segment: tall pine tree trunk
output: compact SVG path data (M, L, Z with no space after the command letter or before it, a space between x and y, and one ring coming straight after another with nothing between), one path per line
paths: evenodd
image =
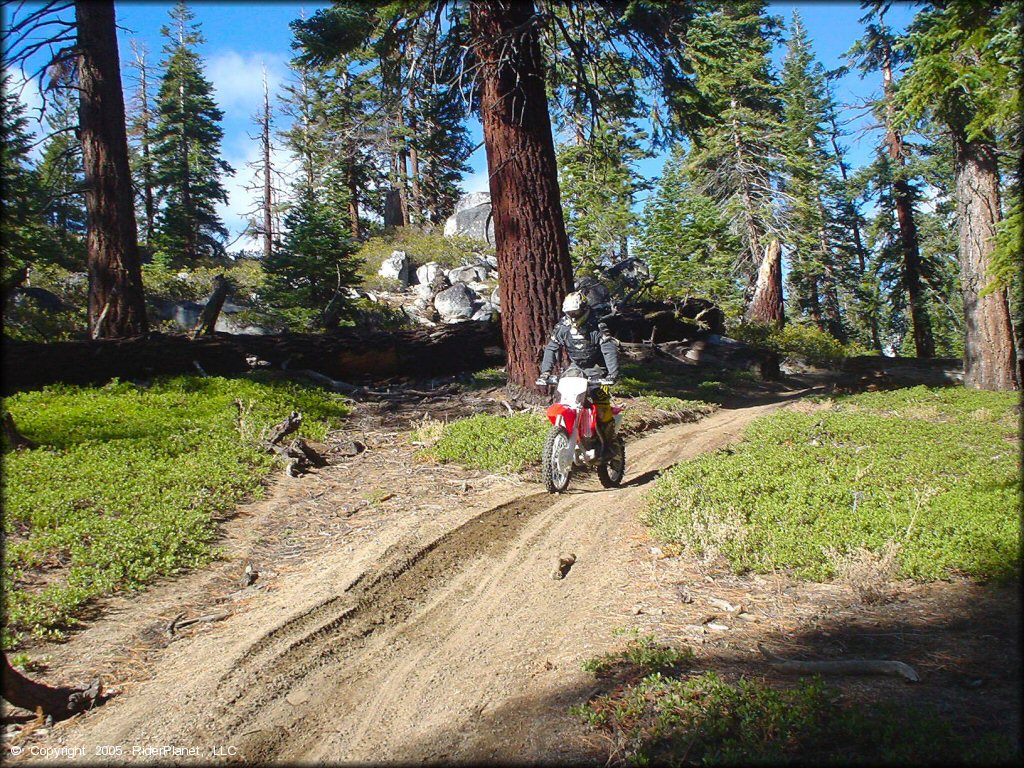
M87 227L87 259L89 279L88 323L91 338L121 338L143 334L148 330L144 301L127 141L123 92L121 84L113 2L76 0L76 17L80 98L79 117L86 191Z
M888 37L882 36L883 49L882 69L886 119L886 133L885 140L891 160L899 165L893 185L893 194L900 234L900 246L903 258L902 270L904 285L908 293L915 344L915 351L918 358L934 358L935 348L930 319L926 308L918 235L914 216L912 191L908 182L901 172L907 166L902 134L896 129L895 106L895 86Z
M572 271L557 177L557 168L537 31L532 22L534 3L515 0L470 0L470 15L473 43L480 69L480 106L487 157L501 291L502 328L508 359L508 384L530 390L539 371L539 359L551 329L560 314L560 301L572 288Z
M361 238L361 228L358 209L359 191L356 163L356 152L355 145L350 143L347 150L346 173L347 186L349 194L348 209L351 233L354 241L358 242Z
M900 242L903 259L902 270L904 283L909 299L915 346L916 358L934 358L935 350L930 318L927 311L917 230L913 215L911 191L906 179L899 178L893 183L894 199L900 233Z
M982 295L984 288L991 279L990 269L1000 208L999 178L996 150L992 143L980 140L968 141L963 131L954 129L952 133L955 153L955 185L959 238L960 275L965 318L964 386L990 390L1011 390L1017 387L1015 350L1006 291L996 290Z
M262 205L263 227L263 256L265 264L272 258L274 229L273 208L273 197L271 148L271 128L272 116L269 97L269 87L265 64L263 70L264 107L261 122L261 139L263 155L263 198Z

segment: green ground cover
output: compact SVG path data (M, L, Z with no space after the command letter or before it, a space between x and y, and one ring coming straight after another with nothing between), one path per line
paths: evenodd
M887 703L869 706L843 701L837 690L825 685L820 678L800 680L794 687L778 688L758 679L742 679L732 684L713 672L696 673L688 670L693 653L657 644L650 636L633 638L622 651L584 662L584 669L605 680L604 691L571 709L572 713L606 736L612 744L612 764L652 765L849 764L869 765L914 764L1014 764L1019 758L1019 748L997 733L978 739L963 739L935 712Z
M843 558L864 550L879 554L895 548L898 576L930 581L964 573L979 578L1006 578L1019 574L1020 542L1019 418L1016 395L954 388L917 388L844 397L827 409L811 413L781 412L751 424L741 445L681 464L662 476L648 498L646 521L658 535L697 554L722 553L736 572L788 569L796 575L819 580L834 578Z
M118 590L137 588L159 577L210 561L217 519L230 514L240 500L261 495L261 483L274 460L257 447L262 433L294 409L304 414L301 435L318 440L348 412L340 396L261 375L233 379L184 376L156 379L147 387L117 381L99 388L56 385L6 398L4 404L22 433L40 447L4 454L3 485L5 550L3 577L6 648L25 632L55 637L72 624L90 599Z
M427 460L456 463L465 467L495 472L515 473L539 463L545 439L551 425L543 413L520 413L512 415L481 414L443 424L439 422L425 425L412 436L413 442L425 444L418 455ZM694 420L711 412L715 408L706 402L654 395L638 397L629 403L625 411L622 429L627 433L636 431L637 426L657 410L677 417L692 414Z
M440 427L440 435L431 446L422 450L421 455L425 458L442 462L453 462L466 467L483 469L487 471L515 473L539 461L550 422L540 413L520 413L508 416L487 414L480 414L451 422Z

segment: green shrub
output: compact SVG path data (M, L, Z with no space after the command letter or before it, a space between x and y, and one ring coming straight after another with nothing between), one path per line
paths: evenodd
M540 414L523 413L509 416L483 414L455 421L445 425L442 436L430 447L420 452L425 457L444 462L452 462L468 467L498 472L516 472L539 462L550 423Z
M199 265L186 269L173 268L160 261L156 261L142 265L143 281L147 298L156 298L172 302L191 301L205 301L213 291L213 278L222 273L231 283L231 295L238 301L248 301L253 294L258 294L264 283L264 276L260 261L252 259L240 259L234 262L217 265Z
M780 330L769 324L757 323L741 323L730 330L730 336L755 347L777 352L782 358L802 358L812 365L824 367L835 366L847 357L873 354L870 350L858 344L844 345L829 334L813 326L789 322Z
M583 670L599 675L606 674L615 667L621 665L628 665L647 672L663 672L681 667L693 659L693 652L688 647L681 650L657 642L653 635L640 636L634 628L630 639L622 650L584 661L581 666Z
M974 743L959 737L949 724L932 712L890 704L872 705L842 704L837 692L818 679L800 681L796 688L781 690L756 680L742 679L732 685L711 671L679 680L656 672L570 709L572 713L608 735L620 762L638 765L746 765L754 763L843 764L916 764L976 761L980 764L1019 760L1019 748L1005 739L989 739L984 753L977 752Z
M708 403L698 400L686 400L675 397L654 395L644 395L637 398L640 402L653 408L674 413L679 413L696 410L702 413L709 412L712 408Z
M260 435L294 409L304 413L302 435L323 440L329 424L336 423L348 410L339 396L258 375L239 379L182 377L156 379L147 389L117 380L102 388L55 385L39 391L20 393L3 401L22 433L40 447L5 455L2 487L6 544L3 577L7 633L57 634L72 623L88 600L116 590L137 588L160 576L209 561L216 519L231 513L239 500L257 495L273 460L258 447ZM32 587L40 571L48 573L44 589Z
M54 264L38 264L31 268L31 286L49 291L58 297L66 308L56 312L41 310L30 297L17 297L9 300L4 312L3 334L8 338L27 341L60 341L86 338L87 332L88 283L85 273L75 273Z
M733 449L683 463L661 476L650 494L645 519L659 535L699 554L723 554L737 572L791 569L798 575L819 580L836 577L838 561L864 548L881 556L888 546L897 545L898 575L922 580L947 578L960 572L982 578L1014 576L1020 556L1020 487L1014 394L918 387L907 390L863 394L841 399L834 409L813 414L782 412L755 422L747 429L745 442Z

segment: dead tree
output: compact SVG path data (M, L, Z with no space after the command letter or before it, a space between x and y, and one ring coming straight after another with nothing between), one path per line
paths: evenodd
M193 338L203 335L212 335L230 287L230 283L222 273L213 278L214 288L192 333Z
M744 317L748 321L765 323L780 327L784 324L784 314L781 253L781 247L778 240L773 240L767 248L759 270L753 297Z

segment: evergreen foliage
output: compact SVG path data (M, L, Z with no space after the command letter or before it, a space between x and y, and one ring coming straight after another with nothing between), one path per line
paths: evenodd
M635 169L635 161L650 155L639 143L646 139L646 134L631 127L624 121L618 120L613 123L603 123L596 128L588 140L580 143L563 145L559 148L558 159L563 208L565 212L567 233L573 250L573 260L577 273L591 271L600 266L616 262L629 256L628 235L635 228L638 218L632 209L636 194L650 187Z
M644 209L643 220L637 254L650 265L659 292L669 297L698 296L708 298L720 306L731 319L742 315L744 281L735 273L735 266L742 244L737 233L730 228L719 206L710 196L701 193L691 179L687 178L686 155L678 145L666 163L655 190Z
M175 26L162 28L161 33L166 37L164 71L157 97L157 116L152 138L154 177L161 205L155 226L154 243L160 257L172 264L192 265L204 258L220 256L225 252L223 240L228 234L216 211L216 203L227 203L227 195L220 180L223 175L233 173L232 168L219 156L223 132L219 124L224 115L213 100L211 83L204 77L202 61L195 49L205 41L197 24L190 24L194 16L182 0L170 13Z
M290 326L312 330L336 325L345 307L345 288L357 282L355 248L344 217L339 216L328 201L321 199L316 190L307 187L300 190L298 199L285 218L285 232L283 240L263 266L267 279L264 294L266 301L284 315Z
M735 256L735 270L753 284L769 234L779 235L773 204L779 172L781 107L778 84L771 72L768 56L779 32L780 20L767 15L762 0L746 0L723 6L718 3L700 3L688 29L686 57L695 77L695 87L708 106L711 117L703 128L692 133L693 146L686 159L699 192L717 204L743 247Z
M829 105L824 71L820 63L815 62L799 13L794 10L790 37L782 68L781 91L783 103L783 121L780 133L784 162L782 205L790 251L789 283L791 287L789 310L810 318L821 330L827 330L840 341L846 341L847 334L840 306L840 288L848 271L845 254L837 245L846 234L837 230L834 205L839 193L833 157L828 154L825 129Z
M45 222L52 229L54 244L49 260L66 268L84 270L86 257L84 239L86 228L86 212L83 194L84 176L82 165L82 149L75 132L78 124L78 100L74 82L69 80L56 81L48 103L45 122L50 133L44 144L38 168Z
M40 211L41 190L38 174L28 161L31 143L24 107L12 85L11 74L4 72L0 99L0 197L4 218L4 235L1 239L4 289L16 280L16 276L50 250L51 241Z

